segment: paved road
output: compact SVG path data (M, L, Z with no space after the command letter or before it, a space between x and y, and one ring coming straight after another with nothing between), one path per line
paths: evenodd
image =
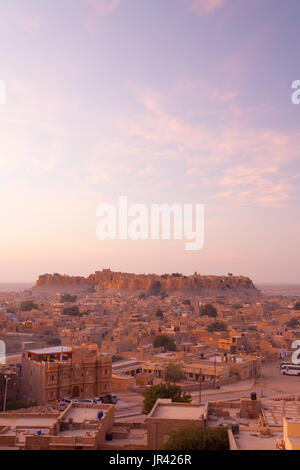
M237 399L241 397L250 397L251 392L256 392L258 398L273 398L288 395L300 394L300 377L286 376L280 374L279 369L280 361L275 361L275 362L263 365L261 381L262 385L260 383L260 379L243 381L230 385L221 387L221 389L216 391L208 390L203 391L201 398L202 404L211 401ZM193 402L199 402L199 392L192 392Z
M242 381L230 385L224 386L219 390L204 390L201 394L201 402L205 403L209 401L228 400L237 400L243 397L250 398L251 392L255 391L258 398L261 398L261 393L263 398L271 398L280 397L286 395L300 395L300 377L286 376L280 374L279 369L280 360L275 362L263 365L262 374L262 388L259 379ZM134 393L119 393L119 401L116 407L116 417L120 417L128 415L132 413L139 413L142 409L142 396ZM199 403L199 391L191 392L193 403Z

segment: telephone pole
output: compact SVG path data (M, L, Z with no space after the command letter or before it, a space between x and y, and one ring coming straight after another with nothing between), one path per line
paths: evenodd
M10 379L11 378L6 375L4 375L5 381L5 388L4 399L3 412L7 411L6 410L6 407L7 393L8 382Z
M202 396L201 398L202 390L202 369L200 369L199 378L199 405L201 405L201 400Z

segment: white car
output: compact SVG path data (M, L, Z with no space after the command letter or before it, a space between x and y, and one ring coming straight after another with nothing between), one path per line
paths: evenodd
M68 398L62 398L61 403L63 403L70 404L72 401L72 399Z
M93 399L83 399L79 401L81 402L79 403L92 404L93 404Z

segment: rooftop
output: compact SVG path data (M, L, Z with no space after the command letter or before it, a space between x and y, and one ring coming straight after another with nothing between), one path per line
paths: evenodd
M32 350L28 350L27 352L32 354L41 355L54 354L58 354L64 352L71 352L72 350L72 348L71 347L63 346L54 346L56 347L38 349Z
M207 407L204 405L194 405L178 403L173 403L168 399L158 399L149 417L156 418L171 419L194 420L198 420L207 413Z

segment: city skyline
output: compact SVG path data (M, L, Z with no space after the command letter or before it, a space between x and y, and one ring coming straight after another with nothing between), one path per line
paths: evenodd
M292 82L300 78L297 49L299 4L291 0L288 7L278 0L170 0L147 2L136 0L61 0L60 5L29 0L22 3L12 0L0 6L3 22L0 32L1 67L0 78L6 85L6 103L0 105L0 161L2 213L0 282L34 282L40 274L57 272L85 276L96 270L109 267L115 271L150 273L178 272L223 275L229 272L250 277L254 282L296 284L300 278L299 230L299 106L292 103ZM205 247L200 252L185 252L183 240L132 240L100 241L96 235L97 221L96 210L100 203L116 203L120 195L126 195L130 203L205 204Z

